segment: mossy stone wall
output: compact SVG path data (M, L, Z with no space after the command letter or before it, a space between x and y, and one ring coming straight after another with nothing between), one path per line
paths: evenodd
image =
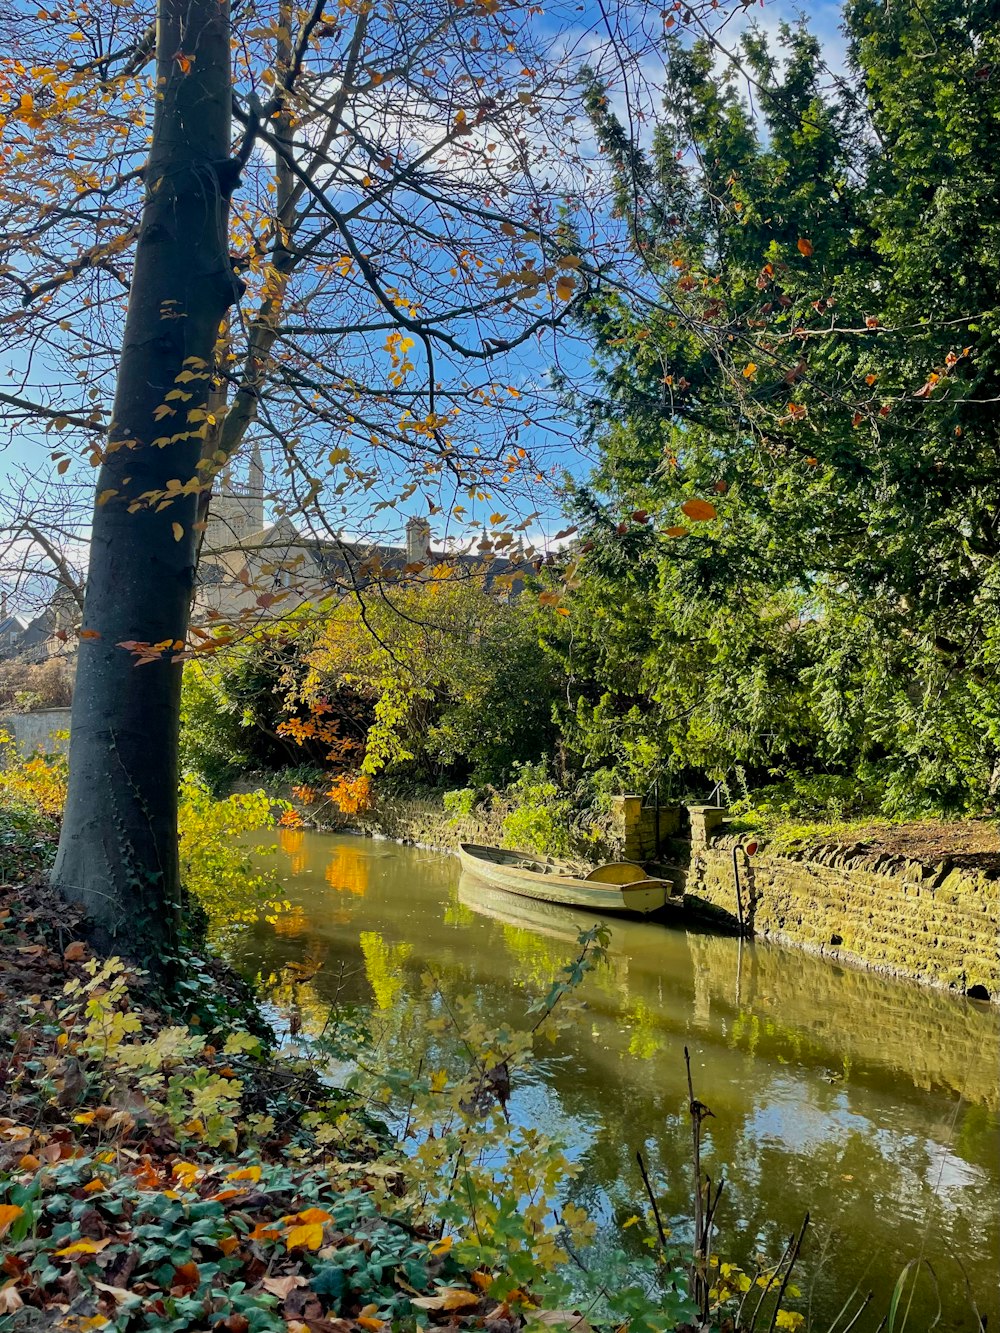
M744 855L736 838L723 835L694 850L685 883L686 904L735 926L739 918L732 855L736 848L744 914L748 929L756 936L775 939L849 962L1000 1002L1000 882L956 868L936 867L885 855L874 856L848 844L785 852L762 848L752 858Z

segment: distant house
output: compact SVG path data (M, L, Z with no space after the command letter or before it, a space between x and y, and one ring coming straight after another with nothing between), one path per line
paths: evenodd
M49 609L34 618L17 613L7 614L5 606L0 611L0 660L19 658L31 661L43 661L49 654L48 642L51 630L52 615Z

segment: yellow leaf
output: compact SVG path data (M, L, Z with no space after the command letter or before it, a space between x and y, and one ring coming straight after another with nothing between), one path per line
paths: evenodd
M169 415L174 415L176 411L165 403L161 403L154 411L153 416L155 421L159 421Z
M13 1222L23 1214L24 1210L21 1206L5 1204L0 1206L0 1237L6 1234Z
M288 1250L300 1247L318 1251L323 1242L323 1225L317 1222L304 1224L291 1228L286 1234L285 1243Z
M180 523L174 522L172 525L172 529L174 540L179 542L183 538L184 532L184 528Z
M310 1208L299 1213L297 1216L300 1222L312 1225L317 1224L322 1225L333 1220L333 1216L324 1210L316 1208Z
M178 1162L173 1165L172 1174L184 1187L189 1188L201 1173L201 1169L196 1163Z
M477 1294L464 1289L450 1288L442 1288L433 1297L415 1298L411 1299L411 1304L419 1308L431 1311L459 1311L473 1308L479 1305L480 1298Z
M430 1244L428 1248L432 1255L440 1255L447 1254L453 1246L453 1237L446 1236Z
M228 1173L226 1177L227 1180L249 1180L255 1183L261 1179L262 1169L258 1164Z
M110 1237L99 1241L84 1238L54 1252L57 1257L69 1257L80 1254L91 1254L98 1253L111 1243Z
M744 378L750 379L755 376L758 368L755 362L750 361L744 368L742 372Z
M562 275L557 279L556 286L556 292L557 296L560 300L567 301L571 299L576 284L574 277L567 275Z

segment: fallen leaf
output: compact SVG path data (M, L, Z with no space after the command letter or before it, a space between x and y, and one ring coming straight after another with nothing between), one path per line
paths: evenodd
M528 1324L540 1324L550 1327L559 1327L564 1328L570 1333L593 1333L592 1327L588 1322L578 1311L556 1310L532 1312L528 1320Z
M300 1275L290 1275L285 1277L275 1278L264 1278L261 1283L262 1289L284 1301L291 1291L299 1287L308 1286L308 1279Z
M285 1236L285 1243L288 1250L300 1247L318 1251L323 1241L323 1225L317 1222L299 1225L290 1229Z
M64 952L63 957L65 961L72 962L85 961L88 956L88 952L86 944L82 941L73 941L68 946Z
M23 1302L13 1282L10 1282L0 1289L0 1315L10 1314L23 1307Z
M25 1212L22 1206L5 1204L0 1206L0 1237L5 1235L14 1221Z
M311 1208L301 1212L296 1215L300 1222L308 1224L324 1224L333 1220L333 1216L329 1213L321 1209L315 1208Z
M74 1242L54 1252L57 1257L70 1257L80 1254L93 1254L99 1252L111 1244L111 1237L99 1241L84 1239Z
M94 1280L93 1286L97 1289L112 1297L118 1304L141 1301L142 1297L139 1293L120 1287Z
M249 1180L255 1183L261 1179L262 1169L258 1164L228 1173L225 1178L228 1180Z
M480 1298L477 1294L464 1289L450 1288L441 1288L434 1296L411 1299L411 1304L419 1308L430 1311L454 1311L471 1309L479 1305Z
M248 1235L248 1239L255 1241L264 1240L268 1241L276 1239L281 1235L280 1230L275 1225L262 1222L256 1225Z

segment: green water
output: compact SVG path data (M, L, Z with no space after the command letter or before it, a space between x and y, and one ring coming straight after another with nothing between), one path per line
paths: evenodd
M613 922L610 966L585 982L586 1015L557 1045L536 1079L514 1090L512 1115L559 1134L583 1169L569 1195L606 1223L632 1215L643 1200L634 1154L640 1149L662 1189L676 1237L685 1235L690 1173L683 1047L691 1049L697 1096L711 1108L704 1168L728 1179L719 1213L719 1253L738 1264L761 1250L776 1256L808 1207L814 1222L797 1275L818 1330L826 1330L854 1287L876 1297L854 1330L876 1330L902 1267L912 1258L926 1257L936 1272L944 1309L938 1329L975 1330L977 1322L965 1293L964 1269L991 1328L1000 1323L1000 1015L986 1006L772 946L641 921ZM300 991L307 1022L320 1023L333 999L360 1001L391 1015L431 967L446 991L472 995L490 1020L516 1018L574 952L577 930L592 918L510 897L461 877L454 859L394 844L283 829L274 859L292 908L271 925L261 923L231 941L230 955L245 974L268 979L278 1005L287 993L280 970L291 961L320 968ZM921 1333L932 1325L938 1301L926 1279L919 1285L906 1328Z

